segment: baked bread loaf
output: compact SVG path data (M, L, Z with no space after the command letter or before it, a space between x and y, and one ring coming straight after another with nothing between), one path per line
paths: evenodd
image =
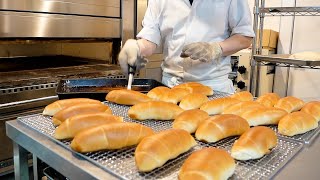
M76 115L69 118L63 122L55 129L54 138L61 140L62 139L68 139L72 138L79 132L86 129L97 126L101 125L106 124L116 123L123 122L123 117L115 116L108 113L104 113L86 114Z
M257 159L263 157L264 155L269 153L272 148L276 147L277 143L277 137L275 132L270 128L262 126L258 126L251 128L243 134L242 134L238 140L236 140L231 149L231 156L236 159L239 160L244 160Z
M247 111L241 114L241 117L247 120L250 126L266 125L277 124L278 124L280 119L286 115L288 114L285 110L277 108L270 107L268 108L260 108Z
M222 113L223 114L232 114L239 115L239 116L243 113L245 112L253 109L264 108L264 106L259 103L258 103L254 101L244 101L237 103L226 108Z
M181 101L179 105L181 108L185 110L196 109L200 108L203 104L209 101L208 97L205 95L198 93L192 93L187 95L186 95Z
M235 104L239 102L241 102L240 101L234 98L226 97L222 98L220 98L211 100L203 104L200 108L202 110L206 112L210 115L212 115L221 114L224 110L230 106Z
M175 119L172 126L175 129L183 129L189 132L190 133L194 133L198 127L198 125L203 121L210 117L209 116L207 112L197 109L193 109L191 110L187 110L179 114Z
M278 132L283 135L289 136L293 136L295 135L304 133L309 131L318 127L318 123L316 119L312 116L309 114L302 112L293 112L280 119L278 126Z
M136 123L113 123L111 124L103 125L87 129L77 133L71 143L71 148L76 151L81 153L97 151L102 150L107 150L118 149L138 144L142 139L153 134L154 133L152 129L146 126Z
M204 121L201 122L195 134L196 139L207 142L216 142L222 139L232 136L237 136L242 134L246 131L250 129L250 127L247 121L239 116L231 114L225 114L223 115L217 115L209 118Z
M191 93L187 90L182 88L174 88L176 89L171 89L168 91L163 93L159 100L162 101L166 102L170 102L176 104L182 100L183 98L189 94Z
M194 82L187 82L189 83L184 83L173 87L173 89L176 88L182 88L186 89L191 93L199 93L204 95L209 96L213 95L214 92L213 91L209 86L206 86L200 83Z
M76 115L85 114L89 114L103 112L107 113L112 114L112 111L108 106L101 103L99 104L77 104L73 106L65 108L56 113L52 118L53 124L56 126L60 125L62 122L71 117Z
M135 161L139 171L144 172L152 171L152 170L165 164L168 160L173 159L177 157L181 154L187 151L197 144L194 139L187 131L180 129L169 129L147 137L142 140L138 145L135 151Z
M274 93L267 93L257 98L256 102L258 102L267 107L272 107L277 103L280 98L280 96L278 94Z
M45 115L53 116L54 115L59 111L65 108L72 106L76 104L101 104L101 102L97 100L86 98L71 98L73 99L68 99L58 100L46 106L42 114Z
M239 99L237 100L244 101L253 101L253 95L248 91L240 91L242 92L238 92L230 96L232 98Z
M302 60L315 61L320 61L320 52L307 51L303 51L303 52L296 53L291 55L290 56L289 58Z
M178 105L171 103L160 101L149 101L151 102L146 102L137 104L131 107L128 111L128 116L133 119L138 120L146 120L150 119L157 120L172 120L183 111Z
M320 102L316 101L312 101L310 102L309 102L303 106L303 109L302 107L301 112L303 112L307 113L311 115L319 122L320 120Z
M170 88L163 86L159 86L157 87L156 87L150 90L147 94L147 96L151 98L156 101L159 100L160 100L161 96L165 93L167 93L170 89Z
M122 90L113 90L108 93L106 97L106 100L117 104L126 105L134 105L138 103L152 101L152 99L145 94L142 93L137 91L130 90L124 89L120 89Z
M209 148L204 148L200 150L194 152L186 159L181 168L179 172L179 180L216 180L226 180L233 175L236 166L235 161L230 155L229 153L223 150L216 148L211 147Z
M274 106L274 107L286 110L289 113L296 111L298 111L304 106L304 102L302 100L292 96L286 96L288 97L281 98Z

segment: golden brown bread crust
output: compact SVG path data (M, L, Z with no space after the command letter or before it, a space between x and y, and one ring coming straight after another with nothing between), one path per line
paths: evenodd
M102 150L107 150L125 148L123 147L132 146L138 144L143 138L153 134L154 133L152 129L146 126L136 123L113 123L111 124L103 125L87 129L80 132L75 136L71 143L71 148L76 151L81 153L97 151Z
M197 93L192 93L187 95L181 100L181 101L179 105L181 108L185 110L196 109L200 108L203 104L209 101L208 97L205 95Z
M258 102L267 107L273 107L278 101L279 99L280 101L280 96L278 94L274 93L267 93L257 98L256 102Z
M201 110L205 111L210 115L221 114L224 110L230 106L235 104L239 102L241 102L240 101L234 98L226 97L224 98L220 98L211 100L203 104L200 108Z
M176 104L182 100L183 98L189 94L191 93L187 90L182 88L173 88L175 89L171 89L168 91L163 93L159 100L162 101L166 102L170 102Z
M144 172L152 171L152 170L165 164L168 160L173 159L177 157L181 154L187 151L197 144L194 139L187 131L180 129L169 129L147 137L142 140L138 145L135 151L135 161L139 171Z
M101 104L101 102L97 100L86 98L71 98L73 99L68 99L58 100L46 106L42 114L45 115L53 116L54 115L59 111L65 108L72 106L76 104Z
M113 90L108 93L106 97L106 100L117 104L126 105L134 105L138 103L152 101L152 99L145 94L142 93L137 91L130 90L124 89L120 89L122 90Z
M147 96L151 98L156 101L159 100L160 100L160 99L162 95L170 90L170 88L163 86L160 86L156 87L150 90L147 94Z
M239 115L239 116L243 113L245 112L253 109L264 108L264 106L259 103L252 101L243 101L238 103L237 103L226 108L222 113L223 114L232 114Z
M137 104L131 107L128 111L128 116L133 119L138 120L146 120L150 119L155 120L172 120L183 111L178 105L171 103L160 101L149 101L151 102L146 102Z
M55 129L54 138L59 139L68 139L72 138L79 132L86 129L96 126L106 124L123 122L123 117L115 116L108 113L104 113L87 114L75 115L63 122Z
M208 142L216 142L222 139L227 137L240 135L242 134L250 128L248 122L244 119L239 116L231 114L225 114L223 115L217 115L209 118L205 120L201 123L196 131L195 136L198 140Z
M274 107L286 110L289 113L296 111L299 111L304 105L304 101L302 101L302 100L292 96L288 96L283 98L282 98L279 100L278 101L274 106Z
M242 92L238 92L230 96L232 98L239 99L237 100L244 101L253 101L253 95L248 91L240 91Z
M316 101L312 101L310 102L309 102L303 106L303 109L302 107L301 112L303 112L307 113L311 115L319 122L320 120L320 102Z
M203 121L210 117L209 116L207 112L197 109L191 109L193 110L188 110L181 113L176 117L173 123L172 127L175 129L183 129L189 132L190 133L194 133L198 127L198 125Z
M270 149L274 148L277 144L277 137L275 132L270 128L262 126L257 126L252 128L251 128L243 134L240 137L234 144L232 147L231 152L231 156L236 159L239 160L244 160L257 159L262 157L270 152Z
M73 116L83 114L89 114L101 112L105 112L111 114L112 114L112 110L106 105L99 103L101 104L77 104L73 106L65 108L56 113L52 118L53 122L54 125L57 126L67 119Z
M209 148L204 148L200 150L194 152L186 159L181 168L179 174L179 180L204 180L215 179L220 180L227 179L232 176L235 170L236 165L234 160L227 151L216 148L211 147Z
M278 126L278 132L283 135L289 136L293 136L295 135L304 133L309 131L318 127L318 123L316 119L312 116L309 114L302 112L298 111L300 112L294 112L287 115L281 119L280 120Z
M213 95L214 92L213 91L209 86L206 86L200 83L194 82L187 82L189 83L184 83L173 87L173 89L176 88L182 88L186 89L191 93L199 93L204 95L209 96Z
M267 107L265 108L255 109L247 111L241 114L241 118L242 117L247 120L250 126L267 125L274 124L278 124L280 119L286 115L288 114L285 110L277 108L269 107L268 109Z

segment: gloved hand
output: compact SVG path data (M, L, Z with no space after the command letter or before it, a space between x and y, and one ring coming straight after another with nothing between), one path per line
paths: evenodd
M136 68L136 72L138 72L141 68L145 67L145 66L148 61L147 59L140 55L140 48L138 43L137 40L132 39L128 39L125 44L121 50L118 57L119 63L121 67L122 71L127 78L128 74L128 71L129 65Z
M218 42L211 43L203 42L198 42L196 43L192 43L187 45L183 47L182 52L180 56L183 57L189 57L194 60L198 60L202 62L208 62L215 61L219 61L219 60L222 55L222 49Z

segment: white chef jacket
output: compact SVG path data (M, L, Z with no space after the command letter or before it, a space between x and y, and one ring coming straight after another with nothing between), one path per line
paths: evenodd
M196 81L211 87L215 90L233 93L233 86L231 82L228 78L228 74L231 72L230 57L222 57L219 62L213 62L206 63L188 58L181 58L180 55L183 47L188 44L195 42L221 42L228 38L234 34L239 34L250 37L254 37L254 34L251 23L251 16L247 0L195 0L191 6L189 0L149 0L147 10L143 20L143 28L136 37L146 39L158 45L163 44L163 53L165 58L161 66L163 71L163 83L171 87L184 82Z

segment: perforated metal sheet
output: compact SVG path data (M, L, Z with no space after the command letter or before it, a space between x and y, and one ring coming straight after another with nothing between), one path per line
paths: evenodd
M122 179L177 179L178 172L184 161L192 152L205 147L215 147L224 149L230 152L230 149L237 137L233 137L231 138L227 138L216 143L209 143L198 142L198 145L189 151L181 155L177 158L169 161L163 166L148 173L138 173L134 160L134 152L135 148L131 147L119 150L109 151L103 151L81 154L76 152L75 155L80 156ZM245 162L236 161L237 164L235 173L231 179L267 179L271 177L279 170L296 154L300 151L303 146L303 143L280 138L277 147L272 150L271 153L258 160L245 161ZM53 138L54 128L50 117L44 116L37 114L38 115L27 116L18 118L18 121L23 123L49 137L54 141L68 149L70 149L69 145L71 141L58 141ZM158 131L171 128L172 122L170 121L139 121L131 120L127 115L128 106L117 105L112 103L106 102L112 109L115 115L123 116L126 122L137 122L153 128L156 131ZM212 99L219 97L223 97L223 94L216 94Z

